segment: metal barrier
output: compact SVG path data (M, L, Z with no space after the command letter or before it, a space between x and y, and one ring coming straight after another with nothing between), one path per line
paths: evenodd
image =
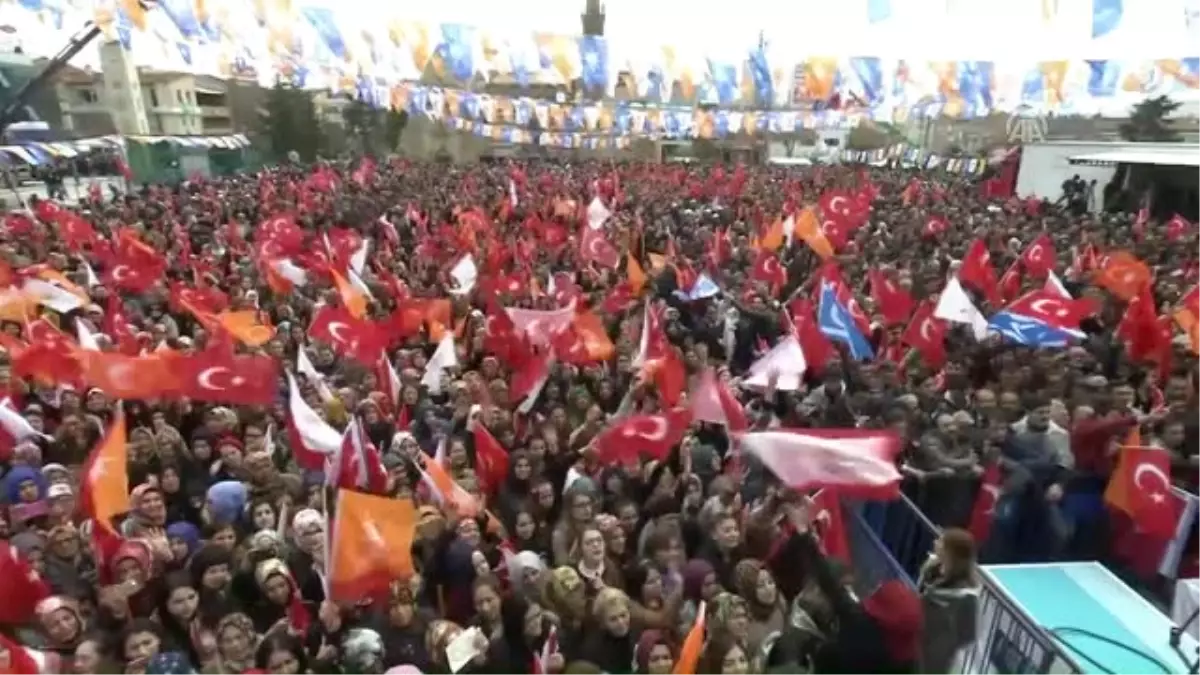
M928 560L940 531L907 496L901 495L899 499L887 502L866 502L861 505L864 520L870 525L889 554L912 579L917 579L922 565Z
M869 502L862 504L843 502L843 519L850 548L856 588L860 595L867 595L886 580L900 579L915 588L915 576L908 574L890 552L886 543L882 541L867 518L868 507L886 504Z
M928 558L940 530L905 496L890 502L844 502L843 510L858 591L865 595L885 580L900 579L914 587L921 567ZM1067 655L1051 636L1028 617L984 576L980 595L976 642L964 650L955 673L999 673L1015 675L1083 673L1077 663Z
M984 577L979 599L976 640L961 653L956 673L997 673L1009 675L1059 674L1076 674L1085 672L1078 665L1049 634L1029 618L996 587Z

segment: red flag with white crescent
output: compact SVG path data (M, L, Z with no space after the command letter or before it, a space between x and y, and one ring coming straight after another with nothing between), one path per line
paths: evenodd
M997 505L1001 495L1001 475L998 463L992 463L986 467L982 476L980 487L975 499L968 528L976 542L981 543L987 541L994 518Z

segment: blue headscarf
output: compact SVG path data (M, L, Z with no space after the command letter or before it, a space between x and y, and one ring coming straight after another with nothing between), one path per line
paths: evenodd
M207 493L207 501L210 516L214 524L227 525L235 523L242 517L248 498L246 486L242 482L230 480L217 483L211 486Z
M16 466L5 477L3 483L4 494L9 504L16 504L20 503L19 494L21 484L27 481L33 481L38 489L38 500L45 499L48 483L42 472L29 466Z
M169 524L166 529L166 533L168 540L178 539L184 542L187 548L187 556L189 557L198 549L201 544L201 533L198 527L192 523L187 521L180 521Z

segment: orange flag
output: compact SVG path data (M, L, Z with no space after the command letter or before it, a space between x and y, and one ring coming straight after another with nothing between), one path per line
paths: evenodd
M353 317L360 319L366 317L367 298L346 279L344 275L331 268L330 272L342 302Z
M468 518L477 516L481 507L476 499L456 482L439 462L425 455L424 469L420 469L423 479L428 487L435 492L435 496L444 508L454 508L460 517Z
M84 381L90 386L97 387L110 396L122 399L140 399L155 398L178 389L179 373L175 367L173 355L169 352L157 352L143 356L132 357L114 353L79 350L78 354Z
M275 331L272 327L259 323L257 311L251 310L242 310L240 311L226 311L217 315L220 325L236 339L246 345L252 347L257 347L268 342L274 337Z
M146 26L146 13L141 4L138 0L121 0L120 5L129 19L131 24L140 30L145 30Z
M704 645L706 628L706 603L701 601L697 613L696 621L688 633L681 648L679 658L673 670L673 675L693 675L697 672L697 668Z
M1120 448L1116 465L1104 493L1104 501L1111 506L1131 514L1132 508L1129 499L1129 473L1125 465L1127 454L1124 450L1143 446L1139 427L1134 426L1128 433Z
M805 208L797 219L795 233L823 260L827 260L834 255L833 247L822 231L818 220L811 208Z
M1118 251L1109 255L1103 265L1095 274L1093 280L1095 284L1104 288L1126 301L1130 300L1139 293L1142 289L1151 279L1151 273L1148 267L1135 256L1126 251Z
M590 311L583 311L576 314L573 320L573 326L590 358L600 361L606 361L612 357L615 347L611 340L608 336L602 321L596 314Z
M1189 308L1179 308L1173 315L1174 320L1179 327L1189 338L1191 350L1195 353L1200 354L1200 319Z
M759 243L760 248L772 251L776 251L783 245L785 238L783 227L783 222L779 217L774 222L763 236Z
M116 414L107 434L91 452L83 467L80 492L84 512L94 520L96 525L115 535L113 518L130 510L127 464L126 426L123 413L119 404Z
M647 281L647 277L641 266L632 254L627 254L627 272L629 284L632 290L634 295L639 295L645 286Z
M387 592L392 581L410 577L414 572L411 550L417 520L416 509L411 500L400 500L348 490L338 490L330 556L329 591L334 601L356 602Z

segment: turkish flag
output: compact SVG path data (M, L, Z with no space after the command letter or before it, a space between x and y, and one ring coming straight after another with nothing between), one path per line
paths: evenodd
M1136 361L1156 361L1170 354L1172 338L1169 325L1167 333L1163 334L1156 312L1155 303L1151 289L1148 284L1129 301L1115 334L1125 342L1130 358Z
M901 338L902 342L917 350L926 364L935 369L939 369L945 364L946 358L945 342L946 328L946 322L934 316L935 305L931 302L925 301L918 307Z
M1056 266L1056 254L1053 242L1049 236L1043 233L1027 246L1022 253L1020 260L1025 270L1032 276L1036 278L1045 278Z
M772 288L772 292L775 292L787 282L787 272L782 266L778 258L771 250L761 249L757 255L751 273L751 278L767 284Z
M1057 328L1072 331L1079 331L1080 321L1096 313L1096 304L1088 298L1075 300L1062 297L1043 288L1035 290L1019 298L1004 309L1009 312L1037 320Z
M814 317L814 309L811 302L805 298L796 298L789 306L789 312L797 339L809 367L819 371L834 358L837 352L835 348L824 333L820 330Z
M628 465L640 462L642 452L657 460L665 459L673 447L682 439L692 420L691 411L686 409L675 409L662 414L648 415L635 415L621 418L603 430L593 441L600 464Z
M375 494L382 494L387 491L388 473L382 462L381 455L371 442L362 428L361 421L357 417L346 427L339 450L327 460L326 481L332 487L346 489L356 489Z
M496 494L507 479L509 468L509 453L481 422L475 420L472 431L475 454L475 468L480 480L481 487L485 493Z
M580 242L580 259L586 262L594 262L602 266L615 269L620 265L620 255L616 248L606 240L601 230L594 229L590 227L583 227Z
M851 552L844 523L841 502L833 488L823 488L811 497L816 511L812 517L813 527L823 553L827 556L847 563L851 561Z
M335 518L331 529L332 539L329 555L328 583L331 600L355 604L365 599L386 597L392 581L408 579L414 572L411 550L416 524L416 510L412 500L381 497L348 490L339 490L336 499Z
M996 276L986 244L983 239L975 239L972 243L962 261L958 273L958 278L963 284L983 293L990 303L994 306L999 306L1001 302Z
M310 336L327 343L339 355L356 360L364 364L371 364L383 347L383 336L373 323L357 318L345 307L326 305L319 308L314 315L309 327Z
M743 408L726 384L721 381L711 367L701 373L688 397L695 420L725 425L731 432L744 431L750 427Z
M11 626L25 625L35 617L37 604L51 595L51 589L30 563L18 550L6 541L0 540L0 577L5 580L4 602L0 604L0 624Z
M868 499L892 499L898 495L901 476L895 465L895 458L902 448L901 438L889 430L840 429L779 429L741 434L740 439L744 451L755 454L786 486L799 490L836 487L842 495Z
M871 294L877 309L884 318L886 324L893 325L904 323L910 316L915 303L909 293L897 285L886 273L871 268L868 272L868 281L870 285Z
M289 371L286 375L289 387L289 403L286 425L290 448L299 467L312 471L324 471L327 458L334 456L340 451L342 441L341 434L327 423L313 410L304 399L294 376Z
M52 652L34 649L9 638L5 635L0 634L0 674L7 675L36 675L44 673L55 673L62 672L61 657Z
M1128 455L1123 457L1120 466L1126 474L1119 479L1127 482L1130 513L1139 531L1155 537L1169 540L1175 533L1178 515L1171 489L1169 452L1160 448L1144 447L1127 447L1122 450Z
M1192 224L1185 218L1176 213L1166 224L1166 237L1168 241L1174 242L1185 236L1188 231L1192 229Z
M922 235L926 238L935 238L945 233L949 228L949 223L946 218L940 215L932 215L927 219L922 231Z
M216 402L243 405L272 405L278 397L280 381L279 361L267 355L234 355L223 350L208 350L194 354L180 357L176 360L180 376L180 394L197 401Z
M981 544L988 539L993 521L996 507L1001 495L1001 475L998 463L992 463L985 468L973 507L968 527L975 541Z

